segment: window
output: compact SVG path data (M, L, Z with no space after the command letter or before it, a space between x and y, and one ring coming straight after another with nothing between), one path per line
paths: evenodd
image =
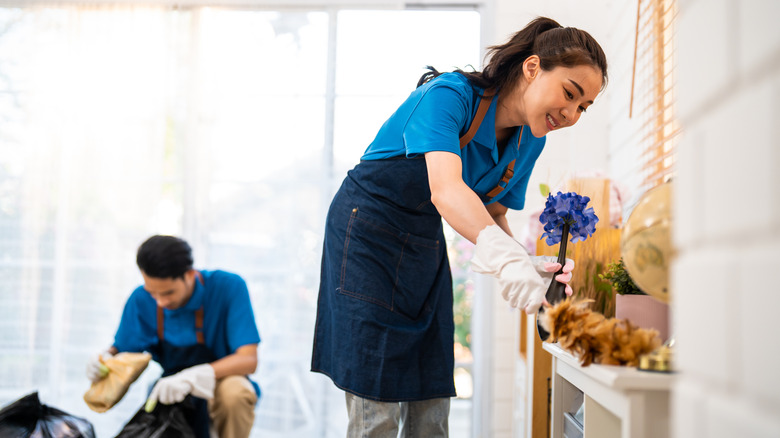
M674 173L675 149L680 128L674 114L675 91L674 46L674 24L677 11L677 2L673 0L638 0L635 42L635 56L630 110L630 114L639 118L638 142L643 151L641 157L641 192L669 180Z
M309 372L324 216L334 190L393 109L410 93L427 63L444 70L480 64L479 14L473 10L272 10L114 5L70 6L61 1L54 6L0 9L0 143L0 267L5 279L0 287L0 406L37 389L45 403L91 420L99 436L113 436L141 405L157 370L147 371L118 405L100 416L88 410L81 398L86 389L85 359L111 344L126 297L142 280L134 265L136 245L155 232L181 235L193 245L196 267L228 269L247 279L262 340L257 380L263 389L254 427L256 436L343 436L346 418L343 396L325 377Z

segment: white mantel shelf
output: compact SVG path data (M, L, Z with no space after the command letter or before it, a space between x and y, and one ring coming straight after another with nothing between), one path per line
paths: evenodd
M585 408L584 423L585 437L612 438L665 438L669 436L669 392L674 380L674 374L640 371L633 367L594 365L582 367L577 359L556 344L544 343L542 347L552 355L552 388L551 437L556 438L563 437L563 418L564 412L574 413L584 399Z

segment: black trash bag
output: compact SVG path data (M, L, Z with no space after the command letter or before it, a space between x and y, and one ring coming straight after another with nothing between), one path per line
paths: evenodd
M169 405L158 403L153 411L149 413L142 407L123 428L115 438L196 438L197 436L190 425L191 418L195 415L195 407L189 395L183 402Z
M95 438L93 425L85 419L71 415L58 409L41 404L37 392L33 392L0 410L0 437L23 438Z

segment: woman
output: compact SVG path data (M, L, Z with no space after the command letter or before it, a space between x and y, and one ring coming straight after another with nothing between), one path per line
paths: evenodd
M536 18L504 44L489 48L488 63L483 72L426 73L413 93L384 124L358 164L347 176L330 206L326 224L312 370L328 375L346 394L349 417L349 436L396 436L400 422L404 436L434 437L446 436L450 397L455 396L453 380L453 342L452 281L442 227L442 218L460 234L476 244L473 269L496 277L503 296L513 306L534 314L543 303L547 286L561 265L530 257L522 246L513 239L505 216L508 209L523 209L528 180L548 132L573 125L601 91L607 80L606 57L597 42L583 30L564 28L549 18ZM569 262L557 280L568 284L573 266Z

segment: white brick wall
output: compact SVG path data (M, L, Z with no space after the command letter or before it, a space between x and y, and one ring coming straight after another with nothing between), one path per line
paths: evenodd
M696 379L705 384L709 382L733 382L736 377L735 355L722 345L733 343L735 325L731 316L734 310L729 304L737 302L734 292L736 284L730 272L738 260L737 256L724 249L699 252L684 252L675 263L673 284L675 285L673 291L682 290L686 292L674 295L674 309L689 309L694 313L679 311L673 313L673 331L680 346L676 354L677 366L682 369L697 369Z
M735 1L732 7L738 18L739 33L737 41L738 47L737 54L741 72L757 72L777 76L776 64L780 51L780 29L777 12L778 4L777 0L750 0L746 1Z
M780 240L775 229L780 225L779 130L776 118L780 92L780 2L744 0L684 0L680 2L678 28L678 108L684 131L680 144L676 185L674 240L679 252L672 279L674 331L677 337L677 365L680 371L673 402L673 437L780 437L780 341L776 333L780 299L773 280L780 258Z
M736 331L738 336L735 356L741 359L741 372L737 383L744 393L757 401L765 402L771 407L780 405L780 378L776 377L780 366L780 355L777 351L778 343L777 338L773 337L774 323L778 319L776 309L780 309L780 294L773 292L770 278L777 269L777 262L780 258L780 239L776 237L750 247L748 252L744 253L737 266L740 273L737 288L741 291L765 291L755 298L748 296L739 308ZM775 416L780 418L780 410L775 410Z

